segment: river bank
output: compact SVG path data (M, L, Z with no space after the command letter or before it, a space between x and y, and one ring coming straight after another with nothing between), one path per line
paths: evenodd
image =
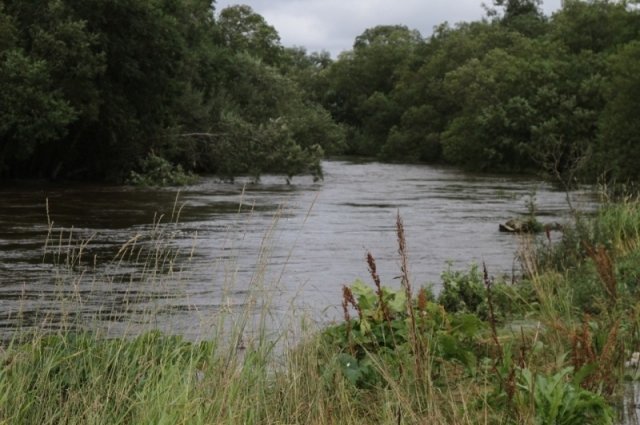
M639 277L640 206L636 203L606 205L593 219L580 218L556 244L543 240L522 253L526 276L514 283L490 279L480 268L450 273L437 297L425 290L406 273L404 250L410 237L402 225L397 223L400 285L389 289L376 283L375 258L370 258L371 283L355 283L343 291L344 320L318 328L308 316L292 314L277 332L268 324L280 309L265 298L264 286L249 294L241 315L220 309L205 341L193 342L156 332L137 334L135 322L128 337L106 338L98 332L82 330L86 323L69 316L66 328L26 330L2 349L0 417L5 423L239 423L315 423L319 424L410 423L470 424L503 423L553 423L598 424L617 423L625 379L636 379L638 371L628 363L640 346L638 275ZM153 256L159 265L171 264L171 256Z

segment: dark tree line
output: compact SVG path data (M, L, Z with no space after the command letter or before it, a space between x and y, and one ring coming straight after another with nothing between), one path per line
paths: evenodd
M287 76L286 69L296 69L294 58L300 53L282 48L277 32L247 6L237 6L225 9L216 17L210 0L1 0L0 5L0 178L30 177L123 180L134 170L140 169L148 157L161 158L190 170L228 175L277 171L292 175L307 172L318 173L320 159L324 152L337 149L343 140L343 130L319 104L308 99L296 80Z
M308 53L302 48L283 48L276 30L248 6L234 6L216 13L210 0L0 0L0 179L25 177L124 180L134 171L144 171L154 164L175 164L186 170L228 176L268 172L320 174L319 161L324 154L355 154L395 161L443 162L486 171L545 171L560 176L606 177L621 180L640 179L640 21L640 13L632 1L566 0L563 9L549 17L542 13L539 0L495 0L481 21L436 27L430 38L402 25L371 27L355 39L353 49L333 60L325 53Z
M444 162L485 171L545 171L562 174L580 170L583 176L593 179L603 174L620 180L640 178L640 120L637 112L640 106L640 14L631 2L600 0L583 1L567 0L562 10L549 17L542 14L539 0L496 0L483 20L454 26L443 24L424 40L418 33L402 26L382 26L370 29L357 38L351 51L343 54L325 71L329 87L321 93L322 102L336 120L348 126L348 152L378 157L386 160Z

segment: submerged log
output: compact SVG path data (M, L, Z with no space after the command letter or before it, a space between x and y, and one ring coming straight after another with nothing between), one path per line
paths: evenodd
M516 233L528 233L532 232L531 226L529 220L510 219L506 223L498 225L501 232Z
M522 220L520 219L511 219L504 224L499 224L499 231L509 233L539 233L545 231L558 231L562 230L562 225L559 223L547 223L543 224L533 219Z

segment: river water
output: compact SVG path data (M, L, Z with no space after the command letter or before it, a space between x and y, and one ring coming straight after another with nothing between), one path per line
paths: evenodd
M466 269L471 262L486 263L491 276L518 274L519 266L515 257L519 238L498 231L498 223L527 214L526 203L534 196L541 221L567 221L568 211L564 193L535 178L469 174L453 168L433 166L325 161L324 180L315 182L309 177L296 177L289 185L282 176L264 176L258 184L240 179L232 183L206 177L193 186L180 189L149 189L88 185L17 184L0 187L0 326L5 334L24 326L54 327L71 316L118 333L152 315L152 324L164 330L200 337L204 321L222 310L240 310L248 304L270 302L269 314L281 315L292 306L323 322L339 316L342 286L360 278L369 282L365 255L369 251L374 255L383 283L398 287L399 264L395 229L398 212L404 221L410 264L410 275L414 285L431 284L437 293L441 272L447 268ZM594 208L594 198L587 191L572 194L574 204L580 208Z

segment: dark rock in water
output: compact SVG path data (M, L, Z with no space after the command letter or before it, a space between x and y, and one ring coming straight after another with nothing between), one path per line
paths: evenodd
M562 230L562 225L559 223L547 223L543 224L534 219L521 220L519 219L511 219L503 224L499 224L499 229L501 232L514 233L538 233L544 231L557 231Z
M499 231L502 232L513 233L517 233L516 229L512 227L505 223L506 224L499 224Z
M501 232L516 233L528 233L532 232L530 221L526 220L510 219L506 223L498 225Z

